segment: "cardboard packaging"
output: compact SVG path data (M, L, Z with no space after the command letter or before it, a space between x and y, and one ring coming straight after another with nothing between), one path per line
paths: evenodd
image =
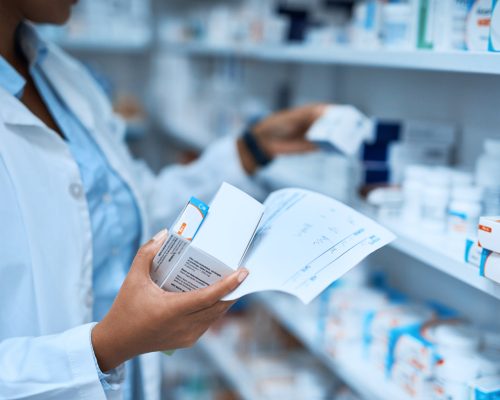
M480 275L485 277L495 282L500 283L500 254L483 248L480 267Z
M498 253L500 253L500 216L484 216L480 218L478 229L478 240L482 248Z
M263 214L264 206L245 193L228 184L224 183L210 204L207 214L192 241L185 237L180 236L175 230L169 237L153 261L152 280L167 291L180 292L186 292L206 287L218 281L238 269L254 236L257 227Z

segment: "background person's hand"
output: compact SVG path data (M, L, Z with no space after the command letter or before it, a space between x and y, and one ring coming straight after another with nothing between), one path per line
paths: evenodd
M327 106L326 104L312 104L305 106L296 108L275 113L261 121L252 128L252 132L259 146L268 157L272 159L278 155L283 154L301 153L311 151L317 148L305 138L305 136L310 127L318 118L322 116ZM258 166L241 138L238 142L238 147L243 166L247 172L251 174L255 172Z
M102 371L109 371L129 359L140 354L156 351L168 350L192 346L205 331L230 308L234 302L224 302L220 299L235 289L248 276L248 270L241 269L210 287L186 293L177 293L167 292L157 286L150 278L150 268L153 259L168 235L166 231L162 231L140 249L111 309L101 322L96 325L92 331L92 343L97 360Z

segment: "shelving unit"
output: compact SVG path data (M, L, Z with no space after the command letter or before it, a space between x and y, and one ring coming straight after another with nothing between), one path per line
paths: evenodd
M407 400L411 399L404 392L390 382L380 373L374 373L371 367L363 359L351 358L347 360L337 360L327 354L315 335L314 330L310 329L316 322L304 320L308 317L300 318L292 317L287 306L282 300L276 301L274 294L257 294L251 298L262 306L285 328L293 335L327 368L364 398L378 400ZM199 342L198 346L211 361L232 388L245 400L256 400L260 398L255 384L252 380L243 362L221 340L211 333L207 333Z
M390 246L408 255L473 287L497 299L500 299L500 285L484 277L480 276L478 268L463 261L464 256L460 249L453 249L449 244L446 236L426 233L415 229L411 230L401 224L394 221L386 220L378 220L383 224L394 232L398 237Z
M317 47L302 45L216 45L201 43L168 43L163 45L165 50L173 52L195 56L216 57L226 57L230 56L270 62L285 62L298 63L344 65L422 70L488 74L500 75L500 54L490 53L454 51L442 52L419 50L364 50L345 47Z
M211 361L220 372L225 379L240 396L244 400L255 400L260 398L253 382L241 360L219 339L211 333L208 333L199 341L198 346Z
M382 374L375 372L366 361L353 357L348 360L343 360L335 359L326 353L325 350L316 336L314 328L316 322L313 320L308 320L306 315L297 318L297 313L291 314L290 311L295 307L286 307L283 301L276 301L275 294L258 294L253 298L265 308L291 333L313 354L329 369L364 398L369 399L388 400L409 400L409 396L385 378ZM290 298L289 301L297 301Z
M112 40L102 41L86 39L58 39L54 42L66 50L84 52L111 53L113 54L126 52L131 53L139 53L148 50L152 43L152 39L150 37L144 38L125 40Z

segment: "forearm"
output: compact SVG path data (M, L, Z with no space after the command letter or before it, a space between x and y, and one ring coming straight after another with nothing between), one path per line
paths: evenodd
M249 174L246 169L251 170L251 166L246 165L251 161L239 142L232 138L225 138L215 143L206 150L199 160L185 166L178 165L166 167L157 177L153 177L147 182L143 182L150 217L155 231L171 224L180 210L191 195L208 202L216 192L223 181L227 181L256 197L261 199L265 198L266 192Z

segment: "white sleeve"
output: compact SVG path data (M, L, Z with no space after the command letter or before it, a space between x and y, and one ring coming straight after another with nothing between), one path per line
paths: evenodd
M201 156L197 161L187 165L175 165L164 168L158 176L154 176L149 169L142 164L137 164L139 173L137 177L143 193L146 199L147 208L152 226L155 232L170 226L191 196L196 197L208 203L224 180L262 201L266 194L265 190L251 177L247 175L241 164L235 138L223 138L211 145Z
M98 400L106 398L95 364L90 334L94 324L86 324L54 335L35 337L19 337L6 339L0 342L0 399L48 399L55 400L78 399Z

